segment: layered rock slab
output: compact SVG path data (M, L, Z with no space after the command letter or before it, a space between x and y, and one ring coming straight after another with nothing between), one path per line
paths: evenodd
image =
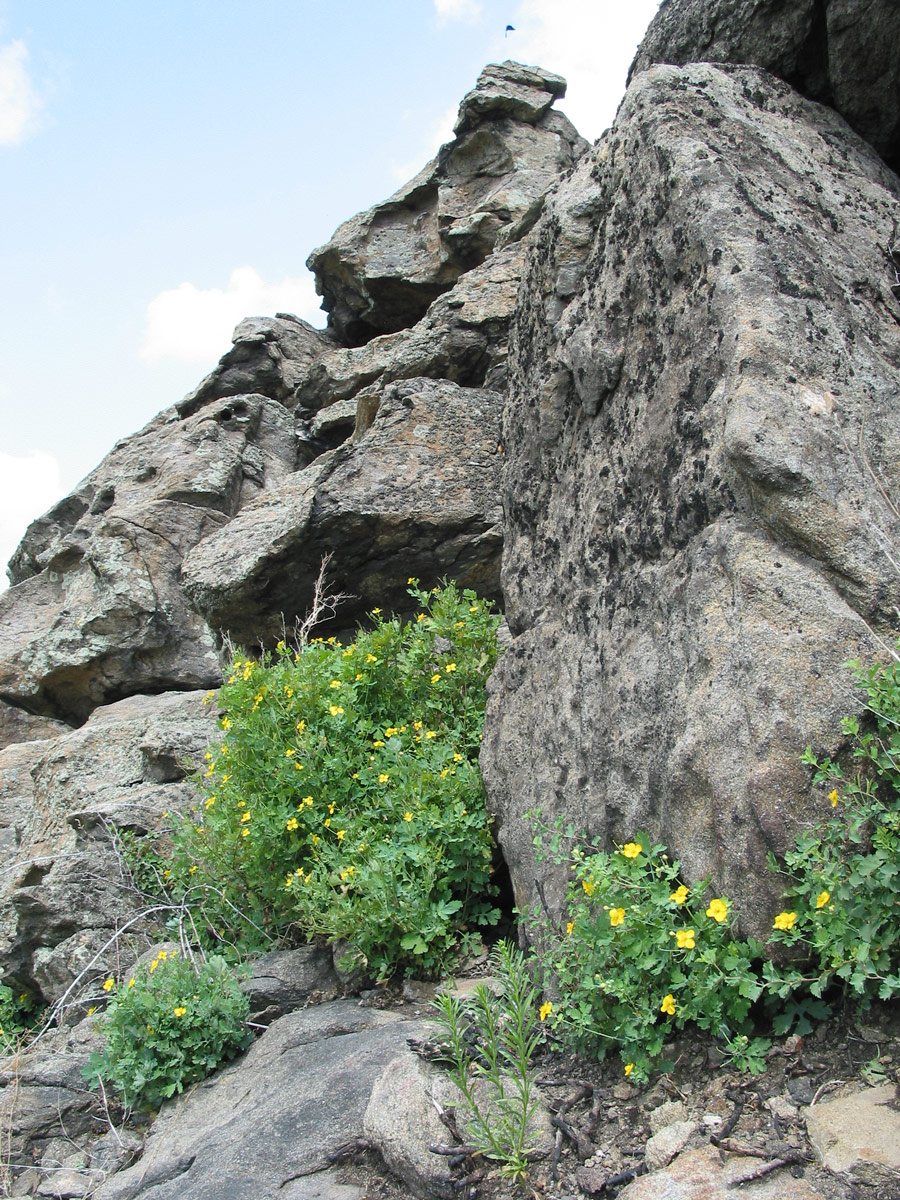
M550 109L554 99L565 94L565 80L540 69L509 62L485 67L474 90L461 103L455 138L405 186L384 202L342 224L326 245L312 252L307 262L329 315L329 328L344 344L359 345L378 335L395 332L415 324L439 295L451 288L462 273L480 264L495 247L519 239L538 217L544 194L588 146L564 116Z
M364 1115L376 1080L405 1045L406 1037L425 1035L426 1024L401 1020L396 1014L361 1008L353 1001L340 1001L287 1015L272 1025L242 1060L193 1089L187 1096L166 1107L154 1124L140 1162L114 1176L96 1192L97 1200L228 1200L265 1200L305 1194L299 1189L330 1166L329 1155L362 1135Z
M214 401L183 420L174 409L165 410L136 435L121 441L72 494L31 525L10 564L11 588L0 597L0 698L24 709L80 724L95 706L138 692L211 687L222 681L215 638L200 616L188 606L181 588L181 564L185 552L223 525L253 497L293 471L298 457L293 418L283 405L259 394Z
M529 808L570 820L590 834L624 843L642 829L681 859L689 882L707 875L737 904L745 931L765 934L780 900L778 881L766 868L766 852L784 853L794 834L823 815L798 756L806 745L832 750L852 700L843 661L872 651L868 625L889 632L898 596L898 512L893 498L900 492L900 317L889 250L900 214L897 180L838 117L757 70L654 67L635 77L611 131L550 199L538 230L511 342L511 392L506 410L504 589L513 641L491 680L482 766L520 908L530 907L535 876L558 906L565 877L534 862Z
M499 490L502 455L500 440L501 395L490 390L463 388L445 381L415 379L395 383L360 394L354 440L324 455L249 506L220 533L205 540L184 562L184 585L194 604L212 626L228 631L239 643L277 639L308 608L323 556L331 552L330 577L335 588L353 593L341 608L340 617L349 621L375 605L401 610L408 605L407 578L413 575L429 585L445 574L485 595L498 595L502 513Z
M861 136L870 142L895 171L900 165L900 9L893 0L789 0L668 0L654 17L633 63L629 79L656 62L680 65L700 61L755 65L767 69L810 98L835 108Z

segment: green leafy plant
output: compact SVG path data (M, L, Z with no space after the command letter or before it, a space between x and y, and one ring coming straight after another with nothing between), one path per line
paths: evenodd
M842 761L818 757L808 748L802 760L815 769L814 783L830 789L822 807L829 816L822 827L802 834L782 865L769 857L772 870L782 869L787 881L785 910L777 915L771 941L785 945L806 961L796 968L767 967L769 987L784 998L799 989L820 997L831 984L841 984L847 993L863 1000L888 999L900 991L900 657L865 668L859 661L848 663L857 685L867 694L867 719L846 718L841 725L849 743L849 755ZM852 770L844 768L848 757Z
M499 919L491 880L493 845L477 761L483 723L486 679L495 662L497 617L470 591L459 592L453 583L426 593L410 580L410 594L421 607L408 623L372 610L373 627L345 646L332 637L289 647L283 642L260 662L239 655L219 696L225 740L208 754L199 805L174 823L172 863L163 870L166 886L177 895L195 897L199 924L213 943L237 939L244 952L258 947L260 937L289 934L347 942L350 954L382 979L400 969L436 974L465 937Z
M504 940L492 949L491 964L499 989L496 993L487 984L479 984L470 1000L463 1000L441 991L434 1002L438 1024L447 1042L446 1058L452 1078L463 1097L467 1112L460 1129L485 1156L500 1163L501 1172L511 1178L523 1178L534 1153L532 1142L537 1101L531 1060L541 1039L541 1024L552 1007L549 1003L538 1010L536 989L532 983L524 956Z
M83 1074L98 1087L103 1080L114 1085L125 1106L154 1109L192 1083L201 1080L249 1044L253 1037L247 1026L248 1000L240 991L237 979L222 958L215 956L198 963L176 952L159 951L154 959L118 984L110 977L102 986L111 999L98 1025L105 1038L104 1051L93 1053Z
M13 1052L24 1038L28 1036L37 1021L39 1014L32 998L26 993L16 993L8 986L0 985L0 1054L8 1054Z
M543 948L539 958L546 993L560 997L549 1023L564 1045L602 1059L612 1050L620 1053L625 1074L644 1081L672 1031L691 1023L722 1040L727 1056L741 1069L760 1071L770 1042L753 1036L747 1020L750 1008L764 988L755 964L764 951L761 943L734 937L732 904L724 897L708 897L708 880L688 887L680 881L678 861L670 861L663 849L643 833L612 852L579 844L572 827L555 828L547 851L556 863L569 862L573 874L566 894L564 931L549 930L538 909L531 914L531 924ZM541 852L549 830L540 828L534 841ZM568 852L560 849L564 841L572 845Z

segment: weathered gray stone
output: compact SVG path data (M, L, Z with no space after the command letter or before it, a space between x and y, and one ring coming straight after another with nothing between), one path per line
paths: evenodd
M340 992L340 982L333 968L331 952L320 946L310 945L287 951L273 951L252 962L252 977L240 986L248 997L252 1010L276 1009L283 1013L291 1012L309 1002L311 998L332 999Z
M0 750L15 743L42 740L69 732L72 726L48 717L34 715L22 709L0 701Z
M0 804L14 807L14 847L0 876L0 951L4 982L35 992L49 1002L57 1001L81 975L81 981L69 1000L93 993L102 979L125 968L147 945L147 923L129 924L146 906L133 887L111 837L111 830L131 830L139 835L160 825L163 811L185 807L194 797L194 787L185 780L185 773L200 766L207 746L217 735L215 705L205 704L202 693L173 693L152 697L132 697L96 711L82 729L49 741L16 745L0 752Z
M323 354L309 371L298 392L298 402L303 408L320 409L315 420L320 429L329 419L332 407L321 408L322 404L335 405L350 398L372 384L417 377L448 379L468 388L484 386L501 392L505 388L508 331L524 266L526 246L521 242L494 251L483 263L462 275L456 285L432 303L424 317L408 330L371 339L365 346L348 349L333 349Z
M427 1027L422 1023L404 1021L395 1014L362 1008L348 1000L291 1013L274 1023L244 1057L163 1110L151 1129L142 1159L101 1186L96 1193L97 1200L241 1200L282 1200L296 1184L329 1167L329 1154L362 1136L364 1114L375 1082L411 1035L421 1037ZM300 1189L298 1198L310 1194Z
M282 403L288 403L318 357L333 345L331 337L299 318L286 314L280 314L276 317L250 317L240 322L232 335L233 348L223 355L215 369L175 406L182 417L189 415L216 399L256 393Z
M134 692L215 686L222 680L215 640L205 623L187 604L179 583L183 555L264 489L293 471L297 457L293 419L281 404L261 396L242 396L214 402L182 421L171 408L150 422L141 432L121 442L73 494L31 525L9 567L14 586L0 597L0 696L30 709L81 722L95 706Z
M810 103L762 71L701 66L653 68L636 76L612 129L549 200L523 285L510 350L511 391L505 415L504 593L513 642L492 677L481 764L520 909L530 908L537 875L552 906L563 897L564 872L535 864L529 808L564 817L594 836L624 842L641 829L681 860L688 882L707 876L734 901L745 931L766 935L781 902L781 881L766 867L767 850L780 854L825 810L798 758L807 744L831 753L852 700L843 662L872 652L868 625L890 639L898 595L900 460L900 312L889 251L900 216L898 181L833 112Z
M896 1086L885 1085L812 1106L805 1113L808 1136L819 1159L827 1169L836 1173L850 1173L857 1181L877 1186L891 1182L900 1187L900 1109Z
M645 1149L645 1162L649 1171L655 1171L665 1166L682 1151L698 1127L694 1121L678 1120L670 1123L661 1128L648 1139Z
M719 1151L711 1145L679 1154L669 1167L634 1180L618 1193L619 1200L733 1200L738 1195L749 1200L823 1200L822 1194L803 1179L793 1179L786 1167L753 1182L739 1183L745 1176L761 1165L761 1161L745 1157L727 1156L724 1163Z
M307 611L323 555L332 551L331 584L352 595L339 614L349 621L372 606L401 609L408 604L407 579L413 575L428 584L446 574L488 596L497 595L500 548L500 395L485 389L464 389L445 381L409 380L367 394L353 442L323 455L239 514L222 533L206 540L184 561L185 588L196 606L214 628L227 629L240 644L282 637L282 624Z
M565 94L565 83L560 77L512 63L486 67L474 91L462 101L455 140L442 147L436 158L388 200L342 224L328 244L314 251L307 261L329 314L329 326L345 344L358 345L376 336L415 325L438 295L450 289L461 274L482 262L496 245L519 239L536 220L546 191L587 146L564 116L549 109L555 97Z
M669 0L659 8L638 51L628 79L655 63L684 64L701 61L750 64L767 69L810 98L834 107L862 137L870 142L894 170L900 165L900 7L892 0L770 0Z
M450 1200L455 1194L446 1159L431 1152L430 1145L446 1143L447 1130L440 1120L433 1100L444 1109L463 1104L458 1115L460 1129L464 1126L464 1099L445 1072L423 1061L410 1051L405 1051L390 1063L374 1086L364 1117L363 1126L365 1134L381 1155L391 1172L405 1183L415 1195L423 1198L444 1197Z

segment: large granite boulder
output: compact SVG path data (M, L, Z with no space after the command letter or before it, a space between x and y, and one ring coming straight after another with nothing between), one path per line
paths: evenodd
M736 902L746 932L768 932L781 891L766 867L766 851L781 853L826 810L798 758L807 744L830 751L840 739L840 717L855 707L843 661L872 651L871 629L888 637L897 620L900 531L900 308L891 251L900 218L900 182L834 112L802 99L785 84L754 68L653 67L635 77L611 130L549 201L534 244L510 344L511 390L506 410L504 595L513 642L493 675L481 762L520 909L530 905L538 876L552 905L559 903L564 877L547 864L536 867L528 809L571 820L588 833L624 843L642 828L682 860L688 881L708 875Z
M69 1001L77 1001L107 975L121 971L147 946L147 931L165 923L165 914L150 914L146 922L139 918L150 906L135 888L115 840L115 831L127 830L140 835L163 824L162 813L186 808L195 792L185 775L201 766L208 743L217 737L216 704L206 703L203 692L131 697L95 711L82 729L41 742L22 743L0 751L0 843L7 851L0 881L0 958L3 981L53 1004L71 989Z
M353 441L319 456L311 465L271 489L185 558L183 586L211 626L227 631L241 644L280 638L296 616L307 612L323 556L332 551L331 580L340 590L351 592L339 615L350 622L373 606L401 609L409 604L406 588L409 575L430 583L446 574L485 595L498 595L501 541L500 468L502 457L500 439L501 395L490 390L466 388L444 381L413 379L360 393Z
M654 63L683 64L699 61L750 64L770 70L806 96L835 108L861 136L868 140L895 171L900 164L900 6L893 0L712 0L666 0L653 19L632 65L630 78Z
M330 336L295 316L280 312L276 317L252 317L242 320L236 327L232 336L233 348L224 354L214 370L176 405L180 416L187 416L214 400L225 397L252 394L258 394L289 405L296 390L320 355L334 344Z
M389 199L339 226L329 243L313 252L307 261L329 314L329 327L344 344L359 345L377 335L395 332L415 324L438 296L450 289L462 273L480 264L495 247L519 239L537 219L545 193L588 145L563 115L551 109L554 99L565 94L565 80L546 71L509 62L486 67L476 86L462 101L454 140L441 148L436 158Z
M258 394L210 402L194 415L182 419L174 409L164 411L137 434L120 442L71 495L30 526L10 565L11 588L0 596L0 698L18 707L78 724L96 706L136 692L211 687L222 681L216 642L202 618L188 606L179 582L184 553L222 526L266 487L292 473L298 458L293 416L281 404Z

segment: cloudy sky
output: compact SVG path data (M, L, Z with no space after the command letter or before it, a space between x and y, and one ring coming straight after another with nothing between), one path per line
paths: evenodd
M391 194L449 138L457 104L487 62L513 58L561 72L569 80L569 96L558 104L589 139L609 126L623 91L627 66L659 0L332 0L0 0L0 565L5 563L29 521L71 489L112 446L187 392L229 346L231 329L244 316L287 310L323 325L305 258L341 221Z

